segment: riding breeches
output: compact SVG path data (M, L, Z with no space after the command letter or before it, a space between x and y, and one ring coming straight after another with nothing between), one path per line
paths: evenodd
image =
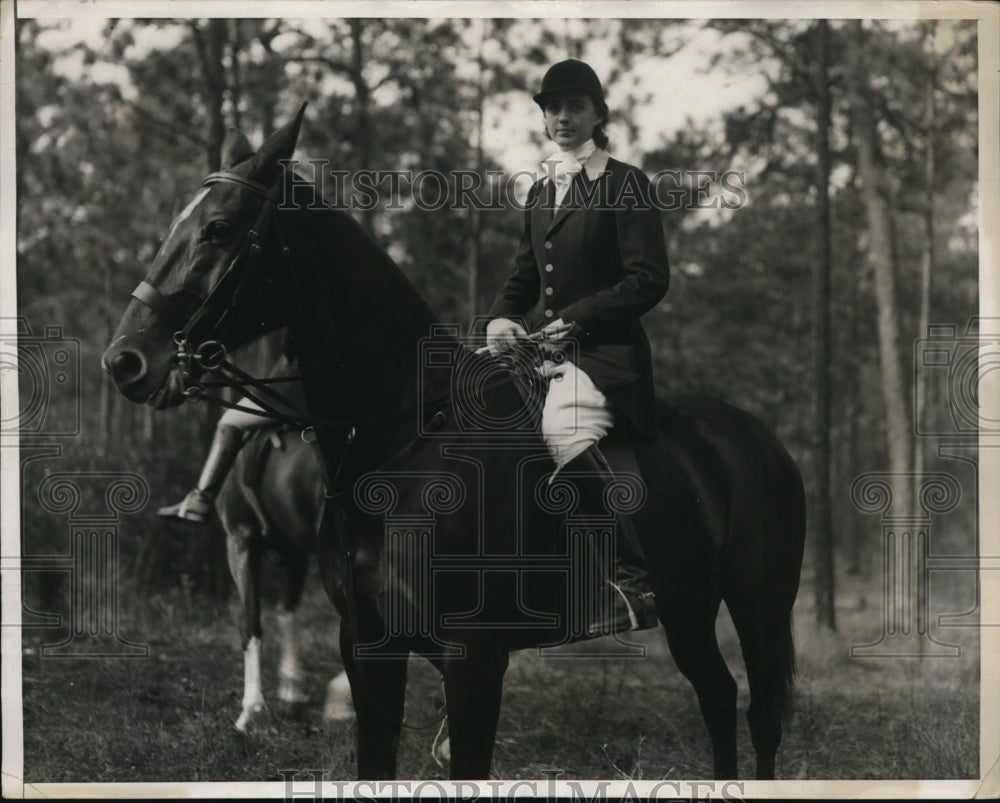
M542 413L541 426L542 437L557 467L557 471L604 437L613 426L613 419L605 396L594 384L587 374L569 361L559 364L546 360L538 370L549 382Z
M272 423L272 419L266 416L254 414L246 411L229 408L219 419L216 426L227 425L243 430L251 430ZM241 406L263 411L262 407L250 399L240 398L235 402Z

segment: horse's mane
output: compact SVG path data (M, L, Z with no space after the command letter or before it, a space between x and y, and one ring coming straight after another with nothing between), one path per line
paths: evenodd
M301 211L311 227L321 236L330 237L336 241L339 253L346 256L346 261L354 261L357 268L376 274L379 282L386 282L386 289L395 294L413 312L433 323L438 319L415 286L387 252L349 211L327 200L318 187L296 183L293 189L292 205Z
M311 185L295 184L291 203L279 208L279 224L290 246L292 266L308 289L299 288L294 326L297 342L308 344L306 359L314 364L315 372L332 382L335 375L341 382L339 392L330 384L326 403L337 406L342 414L374 415L386 412L387 402L392 409L414 401L417 391L418 343L429 336L438 319L412 282L378 242L347 210L321 201Z

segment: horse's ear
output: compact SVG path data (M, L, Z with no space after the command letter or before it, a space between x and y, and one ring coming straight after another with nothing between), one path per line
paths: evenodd
M280 129L272 134L263 144L257 153L250 171L250 176L261 183L268 185L272 182L280 166L280 161L290 159L294 152L304 113L307 104L303 103L294 118Z
M227 132L221 149L221 165L223 169L228 169L253 155L254 151L249 141L243 133L232 127Z

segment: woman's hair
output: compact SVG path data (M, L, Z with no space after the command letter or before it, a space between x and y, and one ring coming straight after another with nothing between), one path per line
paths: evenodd
M594 127L592 137L597 147L603 149L607 147L609 140L605 130L608 121L609 113L609 108L606 102L602 101L598 102L595 97L595 110L600 118L600 122Z

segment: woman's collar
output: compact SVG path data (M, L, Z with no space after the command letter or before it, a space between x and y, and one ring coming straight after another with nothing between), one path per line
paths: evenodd
M605 172L610 156L608 152L596 146L591 138L572 151L557 151L542 162L543 167L550 163L554 164L564 159L566 155L570 155L575 159L580 162L589 181L593 181ZM547 174L546 179L551 178Z
M608 152L600 148L596 148L584 164L584 170L587 176L588 180L592 181L605 172L610 156Z
M608 153L602 149L597 147L595 141L591 138L570 152L582 165L589 181L593 181L605 171L609 157Z

